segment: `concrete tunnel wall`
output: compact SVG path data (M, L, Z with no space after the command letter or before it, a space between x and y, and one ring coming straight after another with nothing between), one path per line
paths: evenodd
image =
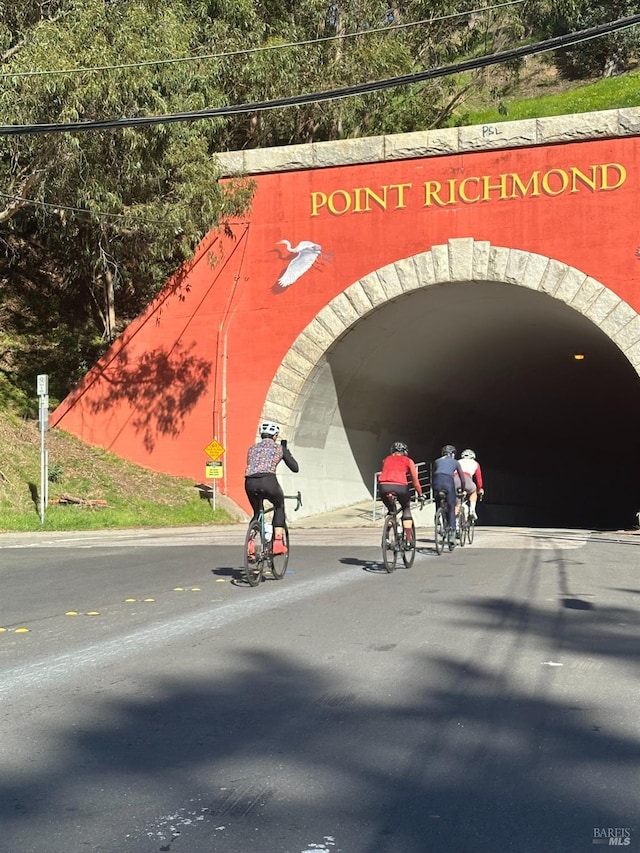
M265 403L264 413L278 409L304 471L305 515L372 499L373 476L393 439L407 440L414 460L433 461L443 443L474 447L483 466L488 500L481 513L485 523L603 527L631 524L639 504L632 485L640 458L637 450L640 347L637 342L640 318L628 304L585 273L544 257L469 239L455 239L426 253L397 262L362 279L333 300L301 334L275 376ZM289 411L282 408L284 384L290 392L297 380L299 391ZM299 479L285 472L282 478L286 491L298 488ZM553 499L554 487L560 489L562 499ZM586 355L583 361L573 360L574 352Z

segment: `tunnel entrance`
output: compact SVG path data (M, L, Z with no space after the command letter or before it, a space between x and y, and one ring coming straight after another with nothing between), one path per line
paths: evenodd
M486 500L480 511L482 524L628 530L636 524L640 501L634 487L640 460L640 378L627 358L597 324L562 301L538 290L490 280L475 280L412 288L372 309L334 340L306 379L292 418L297 458L305 472L305 489L314 504L325 509L353 503L372 495L374 475L393 440L407 441L414 459L432 462L445 442L475 450L486 480Z
M599 328L577 312L547 295L505 284L478 282L423 289L388 305L363 320L326 355L344 427L360 469L367 482L393 439L406 440L415 459L433 460L444 443L473 448L482 464L488 498L482 509L482 523L600 528L631 527L640 503L634 488L635 472L639 471L640 379L623 354ZM358 438L373 431L378 438L374 453Z

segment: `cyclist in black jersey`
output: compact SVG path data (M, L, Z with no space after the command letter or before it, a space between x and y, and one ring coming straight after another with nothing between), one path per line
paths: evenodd
M276 423L265 421L260 426L260 441L248 449L245 476L245 490L253 511L253 519L257 518L262 507L263 498L267 498L274 506L273 521L273 554L284 554L287 549L283 539L285 518L284 505L284 494L276 476L276 467L283 460L288 468L296 474L299 470L299 465L288 449L285 441L278 443L279 427Z

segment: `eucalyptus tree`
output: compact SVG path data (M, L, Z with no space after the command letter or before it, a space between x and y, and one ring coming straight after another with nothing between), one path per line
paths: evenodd
M214 154L223 150L298 143L423 129L443 125L470 92L487 91L494 85L491 74L452 75L363 94L350 90L358 85L449 65L474 55L492 53L519 42L528 27L544 28L543 18L527 21L523 2L459 0L237 0L47 0L0 0L0 126L82 123L127 118L181 115L185 118L141 127L113 126L107 129L0 135L0 259L0 287L31 293L36 278L41 299L29 299L29 311L15 313L24 346L45 323L47 332L38 345L49 357L59 392L63 393L187 258L204 234L250 204L251 184L219 183ZM337 97L303 105L251 110L252 104L335 90ZM189 120L186 113L233 105L250 105L234 116ZM568 8L575 0L553 0ZM0 330L7 317L0 312Z
M586 29L635 15L640 13L640 0L535 0L529 0L523 11L526 23L533 29L549 35L562 35L566 33ZM566 77L578 78L600 76L609 76L629 70L637 62L640 49L640 26L636 26L590 40L566 50L557 51L556 62L559 69Z
M70 357L59 385L70 385L77 377L72 361L87 365L186 259L199 241L210 229L246 206L251 188L219 184L213 159L224 120L212 120L161 124L152 127L9 135L0 136L0 236L4 250L5 289L29 280L24 268L30 264L50 270L47 314L50 319L49 356L58 372L61 347ZM140 0L61 0L48 16L26 14L1 31L3 51L0 125L37 129L37 124L77 122L149 115L166 115L224 104L227 97L212 75L202 74L199 62L161 62L169 58L185 58L201 47L202 35L186 3L157 4ZM44 319L33 305L31 332ZM81 342L69 353L69 339Z

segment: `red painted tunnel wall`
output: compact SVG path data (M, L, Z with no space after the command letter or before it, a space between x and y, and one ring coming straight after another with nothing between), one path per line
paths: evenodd
M231 223L233 238L213 232L203 241L191 264L176 276L53 413L50 423L122 457L152 469L203 481L205 473L205 448L214 437L225 447L223 491L244 506L243 473L247 446L254 441L267 390L280 363L295 338L331 299L368 273L397 260L424 252L455 237L468 237L557 259L597 279L640 312L639 208L640 148L637 138L626 138L269 174L255 177L257 189L248 219ZM278 284L293 257L281 240L313 242L323 249L314 264L287 287Z

